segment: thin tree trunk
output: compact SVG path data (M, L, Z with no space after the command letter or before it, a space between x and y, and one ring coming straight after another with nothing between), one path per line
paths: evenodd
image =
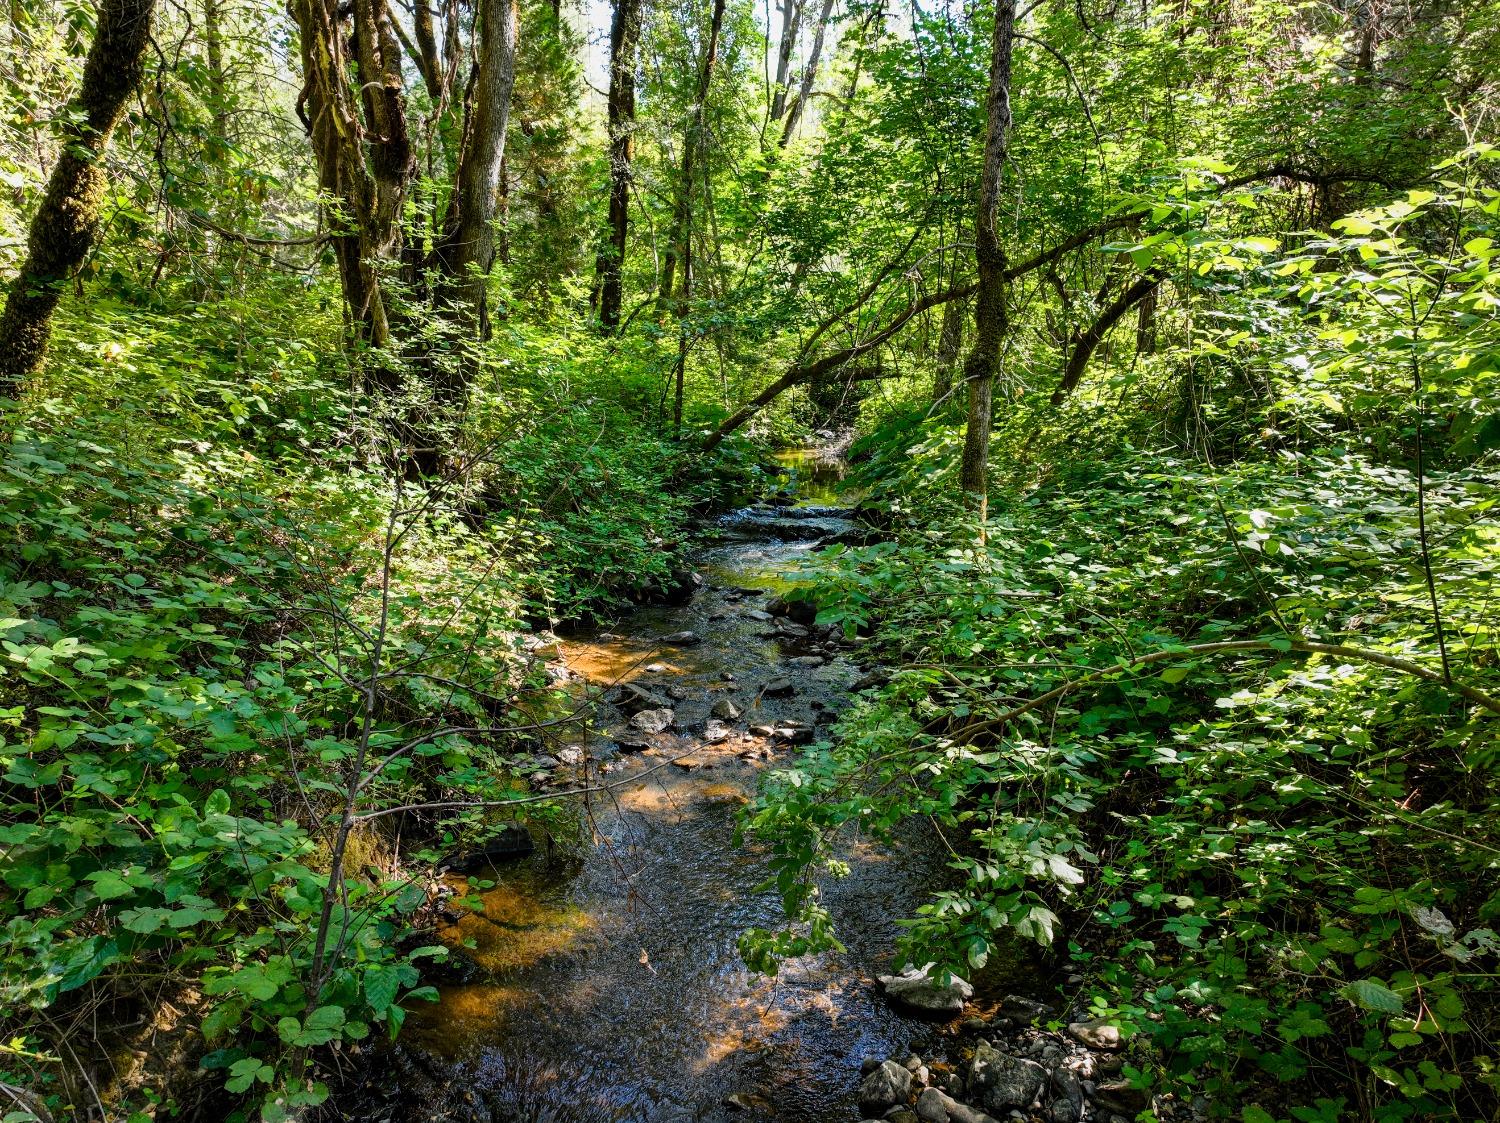
M962 348L963 326L967 311L967 300L955 300L944 304L933 387L933 404L941 404L951 395L953 387L953 377ZM956 284L956 268L952 281Z
M978 286L975 308L976 337L963 369L969 392L968 415L960 473L961 485L970 496L982 524L988 512L988 469L993 383L1008 328L1007 256L998 236L997 221L1011 125L1010 86L1016 10L1015 0L998 0L995 11L986 113L987 125L975 225Z
M811 95L825 39L827 26L831 18L835 0L824 0L818 19L808 59L803 69L799 91L788 107L779 146L784 150L790 142Z
M641 0L616 0L611 36L611 64L607 111L610 143L609 239L596 261L596 282L600 326L608 334L618 329L623 301L623 266L627 248L629 219L628 212L634 141L635 103L635 83L641 15Z
M24 381L41 367L50 336L51 318L66 282L76 273L95 243L107 183L101 157L124 112L126 101L142 77L155 0L103 0L79 92L67 113L62 114L62 144L47 187L30 228L27 256L9 291L0 325L0 397L15 397Z
M1138 306L1136 333L1136 355L1149 355L1155 353L1157 340L1156 318L1158 297L1154 288L1143 296Z
M440 63L431 4L431 0L413 0L413 26L417 49L413 57L434 106L439 103L443 82L443 67Z
M209 83L212 100L212 119L214 134L221 139L225 139L227 120L227 92L223 54L223 41L221 17L223 0L203 0L204 36Z
M715 0L711 18L711 25L694 104L684 136L684 147L675 203L672 232L663 264L663 273L658 293L658 303L661 308L670 307L678 264L687 256L687 240L691 237L693 183L698 152L703 142L706 104L718 50L718 44L725 8L725 0ZM679 316L683 315L685 300L679 300Z
M1051 405L1060 405L1077 387L1093 354L1105 341L1110 331L1128 310L1156 291L1162 280L1162 273L1151 272L1141 276L1129 286L1110 304L1103 309L1097 319L1080 335L1066 364L1060 381L1051 398Z
M780 121L785 111L789 82L790 61L799 31L803 10L801 0L782 0L782 10L784 14L782 33L777 54L777 62L770 117L771 122Z

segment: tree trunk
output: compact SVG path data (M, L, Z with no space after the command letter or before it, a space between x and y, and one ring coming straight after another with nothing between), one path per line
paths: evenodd
M953 377L962 348L963 324L967 311L967 301L955 300L944 304L933 387L933 402L940 407L952 393Z
M699 83L689 121L684 134L684 148L677 189L671 235L663 265L663 273L658 293L658 307L663 308L673 305L673 289L678 263L684 260L688 251L687 242L692 232L692 198L697 156L703 141L705 112L725 9L725 0L715 0L707 45L699 75ZM685 312L685 295L676 302L679 317Z
M618 329L623 301L623 269L628 237L628 210L635 121L635 81L641 17L641 0L616 0L611 36L611 63L607 110L610 141L610 160L609 237L596 262L596 283L600 326L607 334Z
M810 98L825 39L827 26L830 20L835 0L824 0L819 16L810 53L802 72L799 91L788 108L779 146L784 149L788 146Z
M448 296L461 322L483 338L488 331L487 298L488 279L495 257L495 220L512 90L514 85L518 14L516 0L481 0L478 11L479 35L478 61L470 113L466 115L464 143L445 225L445 235L434 256L448 281Z
M770 117L771 122L780 121L786 108L790 62L800 27L803 10L801 0L783 0L782 9L784 14L782 34L779 45Z
M998 236L997 221L1011 125L1010 84L1016 9L1015 0L998 0L995 12L986 110L987 126L975 226L978 285L975 308L976 339L963 367L969 393L968 416L960 475L962 488L970 495L982 523L987 513L988 468L993 382L1008 328L1007 256Z
M101 157L124 111L126 101L142 77L155 0L103 0L79 93L62 119L61 147L46 190L30 228L27 256L9 292L0 326L0 397L15 397L24 381L41 367L50 336L51 317L65 284L83 263L97 238L101 206L107 185Z
M352 333L377 348L390 344L390 315L382 283L383 267L399 258L402 244L401 213L407 187L416 171L407 131L398 47L385 0L356 0L351 8L341 10L338 0L292 0L291 13L299 28L304 84L296 105L310 136L319 174L319 187L333 233L331 239ZM352 79L356 69L366 82L356 100ZM353 15L354 35L346 35L342 23ZM389 381L375 370L376 381Z

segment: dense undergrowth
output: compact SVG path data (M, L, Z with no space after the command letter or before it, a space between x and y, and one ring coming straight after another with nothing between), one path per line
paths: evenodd
M405 1005L434 995L419 985L423 957L447 954L425 939L431 860L482 840L516 812L457 806L393 813L405 804L501 802L524 795L536 738L547 723L566 723L527 647L527 634L585 614L610 615L671 585L687 518L757 484L748 458L693 465L619 402L572 395L556 376L597 357L597 340L572 357L554 336L545 355L519 330L486 355L492 380L476 404L468 473L441 486L409 484L389 469L326 320L271 315L276 293L216 305L95 305L90 319L63 324L48 375L4 421L11 434L0 464L0 637L3 647L0 963L8 1080L65 1103L102 1097L112 1118L185 1093L142 1041L203 1029L177 1076L203 1065L223 1072L231 1100L198 1109L219 1115L269 1094L271 1116L325 1095L301 1057L400 1026ZM89 1065L62 1063L69 1048L88 1056L97 1045L120 1058L93 1091L68 1084ZM339 808L356 785L361 818L341 845Z
M1495 627L1500 607L1500 464L1493 453L1494 273L1488 269L1493 193L1468 218L1465 296L1407 333L1380 324L1391 306L1370 293L1409 281L1414 233L1388 235L1350 271L1299 272L1301 262L1349 253L1348 241L1319 242L1250 272L1218 320L1184 341L1198 367L1193 401L1185 402L1179 354L1120 374L1159 405L1135 416L1110 407L1110 386L1060 412L1020 398L1001 424L1009 484L996 490L983 534L953 488L960 438L949 417L900 408L854 449L866 506L891 528L890 542L822 552L802 589L824 620L864 636L865 659L893 667L888 685L864 692L829 744L774 776L746 823L777 846L778 880L796 926L749 936L745 947L762 966L836 938L836 921L817 903L825 843L839 830L894 832L927 821L951 844L953 878L908 925L907 956L973 975L1020 935L1051 948L1071 1007L1116 1020L1134 1037L1128 1073L1142 1089L1207 1099L1222 1118L1305 1121L1492 1118L1500 1104L1498 1039L1500 674ZM1391 395L1416 358L1421 389L1403 405ZM1366 236L1387 211L1345 222L1344 232Z

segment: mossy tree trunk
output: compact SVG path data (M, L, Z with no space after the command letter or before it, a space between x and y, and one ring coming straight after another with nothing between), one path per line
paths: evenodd
M73 105L63 114L62 145L45 193L30 227L27 256L10 290L0 322L0 397L15 397L24 381L41 367L50 336L51 318L67 281L75 275L95 244L107 182L101 158L141 77L156 0L103 0L99 9L96 33L86 62L82 84Z
M987 486L993 383L1008 328L1007 256L998 235L997 220L1011 127L1010 84L1016 13L1015 0L999 0L995 12L987 107L987 127L975 227L978 286L975 305L975 340L963 367L968 390L968 416L960 474L962 487L969 495L982 521L987 512Z

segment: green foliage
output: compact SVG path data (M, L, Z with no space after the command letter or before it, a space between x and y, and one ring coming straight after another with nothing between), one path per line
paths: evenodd
M1150 1046L1141 1077L1158 1090L1203 1091L1222 1109L1260 1097L1243 1118L1488 1118L1496 1106L1497 814L1497 636L1500 542L1493 515L1500 480L1483 434L1498 405L1492 368L1500 347L1488 239L1497 197L1466 174L1467 158L1446 187L1348 217L1339 232L1279 261L1215 253L1203 273L1240 278L1222 304L1276 318L1269 336L1216 322L1194 341L1202 453L1164 446L1152 423L1083 403L1058 416L1019 408L1000 440L1026 443L1009 491L994 497L983 541L952 493L956 438L945 419L900 413L858 447L868 505L893 526L892 542L821 552L801 593L896 672L887 686L865 692L844 718L835 742L774 773L744 825L770 842L791 928L753 934L746 950L756 967L830 943L835 928L816 906L825 839L846 828L884 836L931 821L953 845L952 877L907 924L906 957L963 972L982 968L1014 935L1033 940L1084 973L1092 1011L1133 1026ZM1233 397L1260 386L1252 415ZM1427 452L1418 478L1417 433Z

